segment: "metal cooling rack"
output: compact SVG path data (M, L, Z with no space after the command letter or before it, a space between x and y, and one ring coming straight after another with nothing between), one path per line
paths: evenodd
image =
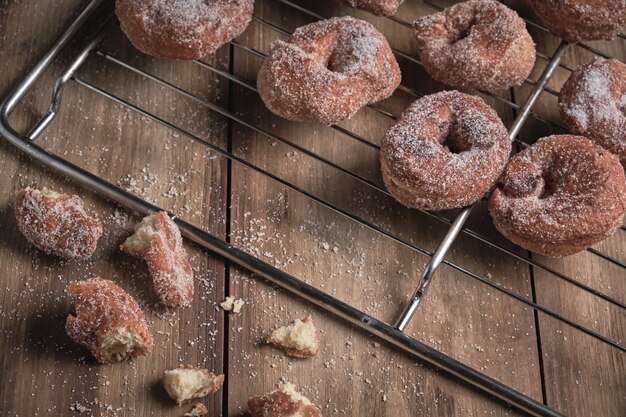
M253 122L211 102L198 97L164 80L97 49L114 20L112 1L91 0L80 14L3 102L0 109L0 132L5 139L35 159L91 189L137 212L147 214L161 209L126 191L42 148L34 142L46 129L59 113L64 87L71 81L203 145L215 153L255 171L341 215L429 258L414 294L408 302L406 308L394 324L385 323L317 289L193 225L180 218L176 221L185 237L333 314L437 367L483 391L531 415L542 416L559 416L558 412L403 333L423 298L437 269L442 263L460 272L463 276L481 283L540 312L580 331L621 352L626 351L623 345L526 298L445 258L456 237L462 233L529 266L546 271L555 278L566 282L624 311L626 304L582 283L528 256L520 255L497 244L478 232L464 226L473 207L464 208L453 220L437 213L423 212L435 221L447 224L448 231L433 253L371 222L332 204L276 175L226 150L211 144L163 119L75 75L83 63L94 54L188 98L237 123L274 140L283 143L385 195L390 195L383 187L313 152L259 126ZM10 125L9 116L69 43L75 40L87 22L98 17L94 33L77 52L56 80L49 109L24 136ZM545 86L558 66L572 72L572 67L560 62L569 45L563 40L551 56L538 53L538 59L546 61L546 67L538 80L526 79L532 91L522 106L487 92L481 92L508 106L517 116L509 130L510 139L521 147L529 146L517 137L528 118L565 131L563 126L543 118L532 110L543 93L557 96L558 92ZM256 93L256 87L233 74L201 61L195 63L223 78ZM330 127L354 140L373 148L379 147L357 134L338 125ZM274 0L316 19L326 18L288 0ZM234 40L229 46L263 59L264 53ZM591 253L626 270L624 262L595 249L587 249ZM254 16L255 22L285 36L290 33L274 24ZM408 86L402 84L398 90L417 98L424 94ZM394 50L398 58L420 65L419 60L399 50ZM394 120L398 116L374 106L368 106L377 112ZM606 57L601 51L584 44L577 44L589 52ZM411 27L410 23L394 16L387 18L402 26ZM435 11L441 10L440 6L425 0ZM546 31L541 25L527 21L531 25ZM626 229L617 232L623 237Z

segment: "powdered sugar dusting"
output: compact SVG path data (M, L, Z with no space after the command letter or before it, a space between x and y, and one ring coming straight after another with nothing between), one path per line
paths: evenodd
M453 91L427 96L413 103L403 115L399 123L392 127L382 140L381 163L386 186L405 205L436 210L463 206L480 199L497 178L507 160L511 145L505 128L495 112L479 98Z
M601 58L596 58L573 73L563 87L559 99L559 106L563 119L573 132L593 139L599 144L620 157L622 163L626 163L626 116L624 112L626 108L626 65L616 60L608 60Z
M400 70L386 39L370 23L349 17L341 17L318 22L298 28L289 42L277 41L271 45L269 54L259 72L257 83L261 97L271 111L285 118L302 121L319 121L326 124L333 124L349 118L366 104L378 101L391 95L400 81Z
M94 253L97 243L103 232L101 223L96 219L91 217L85 212L83 200L78 196L69 196L65 194L58 194L45 189L41 191L35 189L27 188L18 192L15 199L14 211L19 229L27 240L42 251L67 259L87 259Z
M494 0L473 0L454 5L439 13L423 17L415 21L413 26L415 31L419 53L426 69L433 78L450 85L492 90L507 88L514 85L520 85L529 74L535 62L535 48L524 22L514 11Z
M621 225L626 206L626 179L622 168L616 158L584 137L567 135L558 135L545 138L511 158L502 178L502 187L495 190L490 197L489 208L497 228L512 241L528 249L551 256L562 256L577 252L603 239Z

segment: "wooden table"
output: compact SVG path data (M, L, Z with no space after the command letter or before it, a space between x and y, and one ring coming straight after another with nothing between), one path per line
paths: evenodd
M0 416L80 415L125 416L181 416L191 408L172 405L158 382L162 371L187 363L227 374L224 391L205 400L211 416L244 414L247 397L274 389L281 380L290 381L322 407L324 415L381 416L472 416L516 414L504 405L337 320L202 249L188 245L197 279L194 305L186 310L166 311L157 304L145 266L116 249L139 217L32 162L4 142L0 142L0 270L4 283L0 293ZM78 77L191 133L193 139L118 104L73 80L66 89L61 114L39 140L45 147L200 226L378 318L392 322L415 287L428 257L410 246L433 251L448 225L428 214L403 208L381 191L376 146L393 120L378 110L398 115L415 97L406 91L361 112L338 128L287 122L266 111L254 89L234 82L197 63L155 60L138 54L114 26L99 50L78 73ZM463 232L447 258L456 268L443 265L408 331L414 337L571 416L623 416L626 409L626 372L624 354L523 303L534 302L622 344L626 335L625 310L558 278L547 267L625 303L625 270L616 263L626 263L626 232L620 231L595 247L616 260L610 261L588 251L560 260L531 255L504 240L493 228L483 202L478 204L467 226L508 251L504 252ZM71 306L66 290L68 282L96 275L114 280L139 300L156 335L153 355L129 363L101 366L64 334L63 325ZM106 226L97 254L88 262L66 263L35 250L18 233L11 210L13 192L27 185L79 193ZM0 95L5 96L76 15L85 2L76 0L33 1L3 1L0 10ZM242 46L265 52L271 41L285 37L270 25L290 31L315 19L277 0L256 0L255 20L235 44L226 46L202 62L253 86L261 59ZM262 343L270 329L311 311L323 341L319 358L294 361ZM295 2L326 17L350 13L375 23L397 49L417 58L410 31L397 23L338 5L331 1L299 0ZM15 114L12 122L26 130L48 107L53 78L72 55L68 50ZM545 91L520 139L529 143L549 133L561 132L559 121L555 96ZM400 57L404 85L422 95L443 89L417 63ZM528 84L493 96L482 95L510 127L516 113L507 102L522 105L533 85ZM315 200L249 167L209 151L205 143L221 148L311 194ZM560 41L535 26L528 26L541 54L551 56ZM397 15L408 22L435 9L416 0L407 0ZM228 315L217 306L228 293L247 301L240 315ZM581 46L571 46L562 63L569 67L589 60L593 54ZM626 58L626 40L588 44L615 57ZM388 232L385 236L327 207L333 205ZM570 73L561 66L548 87L557 91ZM508 2L524 16L533 18L526 1ZM531 79L536 80L548 61L539 57ZM519 301L486 284L480 279L518 295ZM210 106L218 106L237 120L216 113ZM136 70L125 68L106 56L131 64ZM361 182L340 169L357 174L372 184ZM307 154L318 154L340 170ZM298 151L279 138L305 149ZM528 258L544 267L529 266ZM193 93L196 100L175 89Z

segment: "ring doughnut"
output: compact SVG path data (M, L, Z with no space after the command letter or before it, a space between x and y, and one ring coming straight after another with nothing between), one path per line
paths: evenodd
M563 86L559 96L559 109L564 122L573 133L587 137L593 140L598 144L618 156L622 164L626 167L626 116L624 112L626 108L626 65L614 59L609 60L598 57L574 72Z
M611 40L626 23L626 0L531 0L531 6L549 31L555 35L573 43L585 40Z
M497 229L508 239L526 249L547 256L558 257L574 254L604 239L621 226L626 208L626 177L617 157L583 136L555 135L541 139L535 144L512 157L504 172L499 185L490 195L488 207Z
M388 190L398 201L406 206L428 210L442 210L463 207L480 199L495 182L506 164L511 148L511 144L506 130L495 111L480 98L455 91L446 91L421 98L412 104L403 114L398 123L387 132L382 140L380 159L383 179Z
M364 106L389 97L400 83L400 70L387 41L382 34L367 22L350 17L341 17L317 22L298 28L288 42L278 41L271 44L269 53L258 73L257 85L261 97L267 107L274 113L286 119L298 121L316 121L329 125L348 119Z
M494 0L472 0L456 4L438 13L420 18L413 23L419 53L426 71L436 80L455 87L470 87L478 89L495 90L508 88L514 85L520 85L528 76L534 65L536 54L533 41L526 29L525 23L513 10Z
M342 3L354 8L361 9L376 15L390 16L396 13L398 8L405 0L338 0Z
M254 0L116 0L116 11L121 28L133 45L142 52L158 58L180 59L193 60L212 53L225 43L240 35L248 26L253 12Z

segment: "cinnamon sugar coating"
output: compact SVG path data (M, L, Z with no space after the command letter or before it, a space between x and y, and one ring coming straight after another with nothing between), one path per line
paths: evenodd
M317 22L298 28L288 42L278 41L272 43L268 55L258 73L257 84L261 97L268 108L274 113L289 120L302 121L316 121L329 125L348 119L364 106L389 97L400 83L400 70L388 43L381 33L367 22L350 17L340 17Z
M573 43L585 40L612 40L626 23L626 0L531 0L532 7L548 30L555 35Z
M135 228L135 233L128 238L120 247L121 250L146 261L153 280L155 290L164 305L172 307L186 307L190 305L193 299L194 290L193 273L188 256L184 248L180 231L172 219L164 212L158 212L144 218Z
M250 23L255 0L116 0L116 13L119 19L121 28L133 45L142 52L159 58L182 59L190 60L199 58L214 52L218 48L241 34Z
M609 60L597 57L571 74L569 78L562 88L559 97L559 108L562 118L572 133L590 138L598 144L618 156L623 166L626 166L626 93L626 65L614 59Z
M153 346L153 337L146 322L144 315L133 298L117 285L111 281L95 277L82 281L72 282L69 286L69 292L74 301L76 316L68 315L66 322L66 332L75 342L88 348L96 359L102 363L108 363L122 361L132 357L150 354Z
M86 213L84 209L84 201L77 195L72 196L56 193L45 188L41 191L35 189L27 188L21 190L16 194L14 204L14 214L20 231L28 241L42 251L65 259L80 260L89 258L95 251L103 230L100 222Z
M386 187L397 200L406 206L428 210L443 210L466 206L480 199L496 181L508 159L511 147L507 132L496 112L480 98L455 91L446 91L424 97L416 101L404 112L399 121L383 137L380 156L382 174Z
M367 11L373 14L378 15L389 16L394 14L397 12L398 8L405 0L339 0L340 2L345 4L351 7Z
M497 229L510 240L528 250L549 256L556 257L574 254L604 239L621 226L626 208L626 180L623 169L617 157L584 137L569 135L555 135L541 139L535 144L512 157L504 172L499 185L490 195L488 207Z
M521 85L531 72L536 56L534 43L526 29L525 22L512 10L495 0L472 0L456 4L438 13L417 19L413 25L420 57L427 72L435 79L451 86L491 90L505 89L515 85Z
M290 382L282 385L279 389L262 396L254 396L248 399L248 411L252 417L322 417L320 408L315 405L307 398L295 391L295 387Z

